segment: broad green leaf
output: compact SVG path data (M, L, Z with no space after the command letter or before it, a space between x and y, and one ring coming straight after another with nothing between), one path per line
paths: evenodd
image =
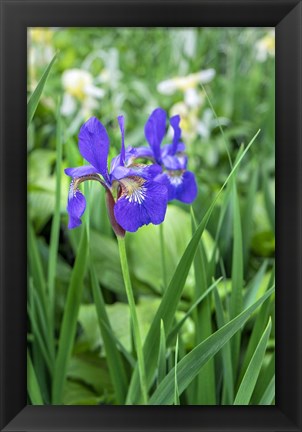
M57 53L51 61L44 72L37 86L32 94L29 99L27 105L27 127L28 127L33 117L39 102L44 87L52 67L57 57Z
M144 346L144 354L146 363L147 379L148 384L150 384L156 367L158 352L158 344L161 320L163 320L167 334L170 330L180 297L197 249L199 242L220 194L238 167L242 159L258 135L258 131L235 164L231 172L225 181L205 215L197 228L184 253L181 258L167 289L165 292L160 305L154 319L147 336ZM138 372L136 367L132 377L127 397L127 403L130 404L136 403L139 397Z
M271 330L271 319L270 319L264 332L258 344L244 375L240 385L234 401L234 405L248 405L255 387L260 371L265 353L269 337Z
M75 381L81 381L92 389L99 397L105 394L109 394L112 396L114 391L111 380L109 375L109 371L105 360L101 358L97 354L88 352L71 356L67 371L67 379Z
M64 387L63 396L63 404L66 405L90 405L88 406L95 405L100 405L104 400L103 396L99 396L87 386L81 382L76 382L69 380L67 380Z
M44 405L43 399L41 393L39 385L29 352L27 350L27 388L30 400L33 406L34 405Z
M251 306L213 334L208 338L197 346L183 358L181 360L178 364L177 378L179 391L180 396L198 373L204 364L218 352L243 325L257 308L272 294L273 289L265 293L265 295ZM151 396L150 401L150 405L169 405L173 403L174 393L174 368L173 368Z
M58 351L55 364L55 371L53 380L52 395L52 404L62 404L63 390L65 382L68 362L70 358L76 332L76 327L80 303L82 298L83 280L85 275L88 251L87 234L85 227L83 227L79 248L72 273L65 306L59 339Z

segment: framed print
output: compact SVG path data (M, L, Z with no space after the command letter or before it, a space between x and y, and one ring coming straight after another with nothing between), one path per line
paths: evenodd
M38 2L1 0L1 279L1 431L39 430L266 430L301 431L301 361L300 228L301 218L301 1L162 1L42 1Z

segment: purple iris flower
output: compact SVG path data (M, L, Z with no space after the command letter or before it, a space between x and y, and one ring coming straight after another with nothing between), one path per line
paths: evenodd
M166 134L166 112L161 108L157 108L151 114L145 126L145 137L150 147L140 147L136 149L136 157L151 159L163 168L163 172L156 177L155 180L167 186L168 190L168 201L175 199L188 204L193 202L197 195L197 186L194 174L187 170L187 165L188 159L185 153L185 145L181 140L180 116L176 115L170 118L170 123L174 131L172 143L161 146L163 140Z
M72 178L69 191L67 209L69 216L69 229L75 228L81 224L81 219L86 207L86 200L79 188L79 184L87 180L96 180L106 188L106 202L110 220L113 228L117 235L123 236L126 231L135 232L140 227L149 223L158 224L164 221L168 199L166 186L153 180L161 171L160 167L154 164L150 165L133 164L135 150L131 148L125 150L124 137L124 116L119 116L118 121L121 132L122 140L121 153L111 161L110 172L108 172L107 163L109 148L109 139L106 129L98 119L94 117L90 118L81 128L79 134L79 151L86 161L90 164L76 168L65 168L65 173Z

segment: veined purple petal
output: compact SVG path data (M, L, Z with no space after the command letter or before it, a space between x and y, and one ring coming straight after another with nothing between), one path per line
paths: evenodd
M174 134L172 143L172 147L171 151L173 156L177 151L177 146L181 137L181 129L179 125L180 123L180 118L179 114L174 116L170 118L170 123L174 131Z
M121 148L120 161L120 165L124 165L125 161L125 153L124 132L124 116L120 116L116 119L118 119L118 121L121 133L122 143Z
M152 149L148 147L140 146L142 147L139 147L135 148L135 158L140 158L153 159L154 157L154 155Z
M79 134L79 149L81 154L90 164L96 168L97 172L101 174L107 182L108 178L107 162L109 147L109 138L105 128L99 120L95 117L91 117L81 128Z
M154 180L159 183L163 185L167 188L168 194L168 201L172 201L176 196L176 190L175 186L172 185L166 172L163 173L155 177Z
M161 152L162 157L166 156L167 155L173 155L173 148L172 144L167 144L162 147ZM185 144L182 142L177 143L176 154L185 151Z
M157 163L160 163L161 159L160 145L166 133L166 112L161 108L156 108L152 113L146 123L145 128L145 135L146 139L150 146L153 152L154 157Z
M154 181L139 179L136 184L124 185L122 196L118 199L114 208L114 213L117 221L126 231L135 232L139 227L150 224L148 223L159 224L164 221L168 201L167 188L163 185Z
M125 153L125 165L126 167L132 164L133 160L134 160L137 158L136 153L136 149L129 146L129 147L126 148ZM110 173L112 173L114 169L118 166L122 165L121 162L121 154L118 155L111 160L110 169Z
M141 177L145 179L151 179L158 175L162 170L160 166L155 164L151 165L143 165L137 164L139 165L133 165L128 168L126 167L118 166L111 172L110 177L111 182L115 180L119 181L124 178L131 176L136 176Z
M71 229L75 228L81 225L82 223L81 219L80 219L84 212L86 208L86 201L84 195L80 192L79 188L74 190L73 185L73 181L70 186L70 188L68 196L67 211L69 215L69 219L68 228Z
M182 170L186 168L187 160L187 156L185 155L177 156L179 155L172 156L168 155L162 158L164 159L162 160L164 167L168 170Z
M192 203L195 199L197 195L197 190L198 192L195 176L192 172L188 171L186 171L182 176L182 180L180 184L176 186L176 199L177 199L182 202L188 204Z
M154 180L166 186L168 190L168 200L171 201L174 199L176 199L184 203L188 204L192 203L195 199L198 191L196 182L195 177L193 173L189 171L181 172L173 171L165 172L156 177Z
M78 178L84 176L93 174L97 174L97 172L96 168L90 165L84 165L84 166L73 168L68 168L64 170L65 174L73 178Z

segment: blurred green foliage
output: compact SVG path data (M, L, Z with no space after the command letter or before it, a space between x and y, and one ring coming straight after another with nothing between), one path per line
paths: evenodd
M243 161L237 174L237 183L243 240L244 294L253 286L245 306L252 304L267 288L272 273L275 247L274 224L275 125L274 36L270 29L210 28L35 28L29 30L28 63L28 94L32 93L46 67L55 53L59 53L45 87L33 121L28 129L28 205L30 221L33 227L43 275L47 275L51 227L55 206L57 142L57 108L59 104L63 142L63 168L82 165L83 161L77 147L77 136L80 126L93 114L107 127L111 142L109 158L117 155L120 149L120 134L116 120L117 115L124 114L126 122L126 145L145 145L144 124L153 109L161 105L170 115L179 113L182 118L183 137L189 157L189 169L195 173L199 192L193 208L198 224L230 171L226 145L234 163L241 144L247 144L259 128L262 132ZM128 380L135 357L130 329L129 311L126 301L117 245L107 217L103 191L95 184L90 184L88 202L90 226L89 242L90 257L105 300L108 317L122 353ZM90 277L85 274L83 296L77 323L77 334L68 368L63 398L63 404L84 404L117 403L106 360L106 354L90 287ZM132 234L127 234L127 249L132 281L138 301L137 309L142 335L146 335L159 304L164 287L160 249L159 226L147 226ZM223 276L224 280L217 285L223 303L232 290L232 264L234 209L226 188L219 199L203 237L203 248L209 262L215 246L219 252L214 271L215 277ZM80 230L68 231L66 207L69 179L63 174L61 183L59 243L55 279L55 341L59 334L66 297L80 238ZM163 227L167 274L170 279L191 237L190 207L174 201L169 207ZM51 403L51 374L38 364L43 356L33 342L31 349L32 360L44 403ZM179 349L180 359L195 346L195 322L190 316L182 327ZM194 271L191 267L175 319L180 320L193 302L195 285ZM246 349L254 323L252 319L242 337L241 362ZM271 361L274 344L273 329L263 368ZM179 402L194 404L190 388ZM168 368L173 368L173 347L169 347L167 353ZM213 299L210 314L213 328L217 327ZM208 79L196 78L200 71L208 72ZM254 398L258 404L263 394L258 385L258 394ZM204 91L203 84L215 111L211 109ZM29 341L35 333L34 327L30 326ZM217 394L221 393L221 381L217 380ZM228 306L224 303L225 314L228 319ZM216 399L224 403L227 399L223 396ZM222 207L225 211L220 221ZM217 355L216 369L220 359Z

